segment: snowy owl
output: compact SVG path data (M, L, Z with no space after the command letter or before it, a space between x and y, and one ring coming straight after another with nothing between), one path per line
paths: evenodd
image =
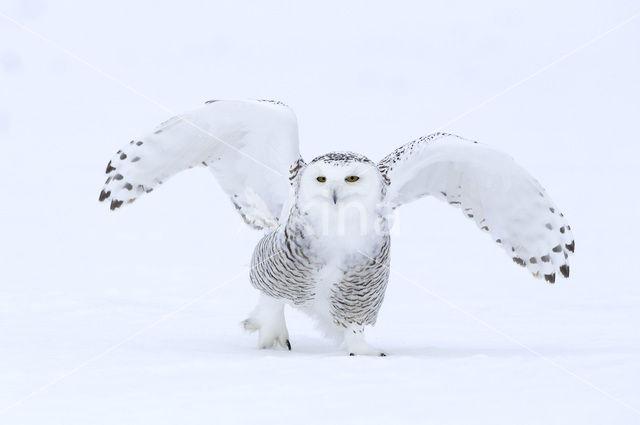
M292 350L284 315L285 303L300 309L315 319L324 333L342 343L350 355L386 355L364 341L364 326L375 324L389 278L391 217L393 209L425 196L432 196L458 208L503 248L515 263L526 268L535 276L554 284L557 274L569 277L568 259L575 247L570 226L540 184L508 156L481 144L451 134L437 133L417 139L399 148L377 163L361 155L348 152L327 153L305 164L299 153L296 117L288 106L276 101L236 101L218 100L206 102L205 106L168 120L146 136L129 141L109 162L106 169L107 179L99 197L99 201L109 201L111 211L132 202L178 172L200 165L209 168L246 223L265 232L254 251L249 274L251 284L261 292L258 304L243 324L246 330L259 332L258 347L263 348L281 346Z

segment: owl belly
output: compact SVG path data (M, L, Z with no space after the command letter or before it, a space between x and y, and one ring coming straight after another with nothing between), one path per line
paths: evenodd
M375 324L378 312L383 300L389 274L389 256L390 240L388 235L370 235L362 240L355 250L351 245L347 250L334 246L332 255L326 257L322 267L318 271L315 277L315 285L316 291L310 310L311 314L334 327L345 328L352 326L360 327Z
M307 228L290 219L288 225L273 231L264 236L254 251L250 276L253 286L270 296L299 308L318 320L322 328L329 334L336 331L343 332L344 328L374 324L383 300L389 273L389 235L385 233L337 230L330 227L329 231L308 233Z

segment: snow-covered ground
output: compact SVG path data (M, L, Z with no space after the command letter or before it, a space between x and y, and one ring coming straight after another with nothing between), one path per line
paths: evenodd
M639 12L637 2L448 2L446 6L399 2L162 2L8 1L0 2L0 421L6 424L629 424L640 423L640 287L637 274L639 226L640 17L586 44ZM255 335L245 334L238 324L252 308L257 294L248 284L247 265L259 233L247 229L206 169L195 169L175 177L150 196L114 214L96 201L108 157L124 143L172 115L212 98L274 98L286 101L297 111L303 156L308 159L331 150L354 150L377 160L404 142L441 128L507 151L540 180L573 225L577 248L570 280L549 285L530 277L457 211L430 199L402 207L393 239L391 283L377 325L369 331L369 341L389 352L386 358L349 357L318 334L309 319L293 310L286 311L293 351L257 351ZM502 91L538 71L542 71L506 93ZM552 62L579 47L569 58Z

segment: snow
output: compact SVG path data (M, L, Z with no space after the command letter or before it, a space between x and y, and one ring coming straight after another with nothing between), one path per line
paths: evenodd
M174 424L179 423L370 424L630 424L640 422L640 289L637 276L640 158L636 127L640 109L640 19L633 20L490 102L483 102L634 15L638 7L634 1L497 3L452 2L447 5L324 2L313 5L290 2L65 2L8 0L0 5L0 240L0 424ZM350 149L378 160L401 144L432 131L478 105L483 105L445 129L508 152L539 180L570 221L577 240L571 278L549 285L530 277L457 211L432 199L402 206L394 228L391 282L376 326L368 331L368 341L390 354L384 358L349 357L320 336L309 319L290 308L286 311L293 352L256 350L256 338L239 327L258 297L248 282L247 264L259 233L247 229L206 169L191 170L175 177L145 199L114 214L97 201L107 159L124 143L170 117L214 98L279 98L298 113L302 155L308 159L328 151ZM5 14L43 37L9 22Z

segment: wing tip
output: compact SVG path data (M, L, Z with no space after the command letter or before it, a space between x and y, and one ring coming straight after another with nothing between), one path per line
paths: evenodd
M99 202L103 202L107 200L111 197L111 190L102 189L100 193L98 198ZM110 210L112 211L120 207L123 203L123 201L121 200L116 199L112 198L110 204Z
M102 190L101 191L99 197L99 202L102 202L110 197L111 193L111 191L105 191L104 189Z
M122 200L113 199L111 202L110 206L110 210L113 211L122 206L123 202Z
M512 256L512 261L522 267L528 267L531 273L534 278L544 278L545 281L551 284L555 283L556 277L560 276L564 278L568 279L570 275L570 267L567 261L568 256L565 251L564 259L565 261L561 263L555 261L558 259L558 255L553 256L550 254L544 255L539 258L533 257L526 259L519 256ZM553 264L552 268L548 267ZM547 263L547 267L543 265Z

